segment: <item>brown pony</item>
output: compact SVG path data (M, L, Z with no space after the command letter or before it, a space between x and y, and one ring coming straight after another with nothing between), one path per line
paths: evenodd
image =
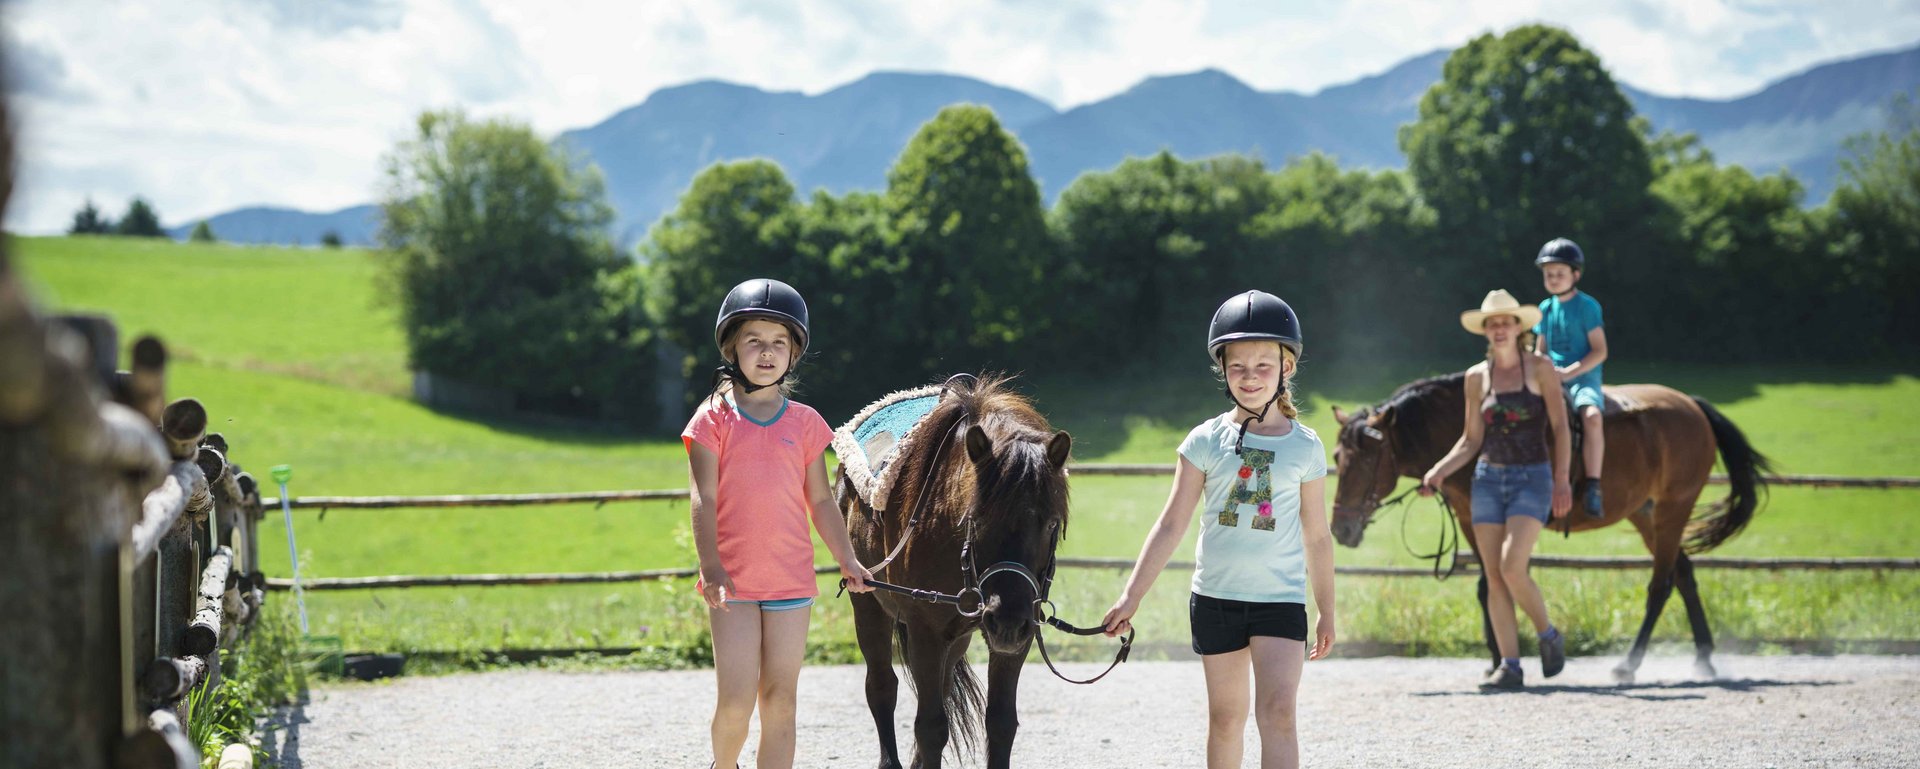
M863 502L842 473L840 499L854 546L863 564L879 564L904 533L908 540L898 558L874 577L907 587L957 595L966 588L961 551L968 548L977 567L980 615L970 619L951 606L880 591L852 595L858 644L867 664L866 695L879 737L882 769L900 768L893 723L899 681L892 666L895 639L918 699L912 767L939 767L951 734L957 732L964 748L977 743L982 694L965 655L977 629L990 651L985 707L989 767L1008 767L1017 724L1016 693L1022 666L1035 633L1037 586L1015 572L989 568L1002 561L1021 565L1032 575L1044 574L1067 524L1068 492L1065 468L1072 442L1068 433L1055 431L1025 398L1007 389L1005 378L970 379L962 377L919 427L929 439L917 440L893 460L895 476L884 513ZM921 494L929 495L917 525L907 534L906 523Z
M1594 519L1576 511L1549 523L1550 529L1593 530L1627 519L1639 532L1654 561L1644 621L1628 655L1613 671L1616 680L1630 684L1643 657L1652 631L1674 587L1679 587L1696 645L1695 674L1709 679L1715 675L1710 659L1713 643L1689 555L1708 551L1742 531L1759 507L1770 464L1749 445L1741 431L1707 402L1660 385L1637 384L1606 387L1605 517ZM1334 410L1342 425L1335 453L1338 478L1332 527L1337 542L1357 547L1367 524L1401 476L1418 479L1450 449L1462 432L1465 415L1463 372L1406 384L1384 403L1351 415ZM1462 531L1471 532L1471 465L1447 478L1441 489ZM1696 511L1696 503L1715 464L1716 450L1727 471L1731 489L1726 498ZM1496 665L1500 662L1487 612L1488 585L1483 571L1478 590L1486 639ZM1578 477L1582 469L1576 455L1571 471Z

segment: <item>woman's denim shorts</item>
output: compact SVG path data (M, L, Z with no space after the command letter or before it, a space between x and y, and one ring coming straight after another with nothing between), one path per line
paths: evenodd
M1508 519L1521 516L1534 518L1544 524L1550 521L1553 484L1550 464L1498 465L1480 461L1473 470L1471 499L1473 523L1504 525Z

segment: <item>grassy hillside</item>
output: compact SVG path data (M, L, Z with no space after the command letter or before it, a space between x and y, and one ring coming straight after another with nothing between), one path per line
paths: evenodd
M61 310L108 312L121 324L123 345L140 333L158 333L175 353L168 393L201 398L245 467L295 466L294 495L429 494L684 487L685 462L678 441L489 423L435 412L408 401L404 346L393 306L380 300L381 274L370 252L190 245L114 238L29 238L14 241L23 269L41 302ZM683 503L627 503L514 509L303 512L295 517L305 574L315 576L634 569L692 564ZM697 649L705 618L681 584L328 593L309 596L318 632L338 634L354 647L425 648L665 644ZM1610 379L1665 382L1714 400L1784 472L1920 476L1920 370L1637 366L1629 359L1609 364ZM1141 377L1056 371L1024 380L1056 425L1075 434L1079 461L1165 462L1186 430L1224 405L1197 356L1194 365ZM1736 637L1920 638L1919 582L1901 577L1706 573L1709 606L1720 633ZM1718 552L1727 555L1914 556L1920 549L1920 492L1779 490L1750 530ZM1459 651L1477 637L1469 584L1352 578L1340 584L1345 637L1424 641L1428 650ZM1076 479L1066 554L1132 557L1166 494L1166 478ZM1637 627L1645 574L1558 571L1540 576L1565 623L1589 649L1617 642ZM1320 350L1302 370L1303 421L1332 442L1331 405L1355 406L1378 400L1400 382L1437 371L1388 362L1372 368ZM1404 548L1429 549L1440 525L1431 502L1383 515L1361 548L1336 553L1341 563L1414 565ZM1061 577L1061 606L1075 622L1097 618L1118 588L1120 574L1069 571ZM1157 589L1143 632L1171 644L1184 635L1183 574L1169 573ZM1545 553L1634 554L1644 551L1630 527L1542 543ZM842 602L824 601L817 615L822 660L843 657L851 634ZM263 529L269 572L287 573L283 531L275 513ZM1685 633L1676 612L1662 628L1663 638ZM1472 361L1471 340L1462 340L1460 364Z

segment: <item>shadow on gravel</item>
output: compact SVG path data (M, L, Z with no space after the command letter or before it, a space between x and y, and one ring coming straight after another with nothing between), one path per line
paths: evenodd
M300 769L304 766L299 753L300 726L311 722L303 709L308 700L304 696L293 706L279 709L263 723L263 747L270 765L285 769Z
M1840 685L1842 681L1786 681L1766 679L1729 679L1725 680L1587 686L1573 685L1531 685L1522 690L1510 691L1476 689L1439 691L1413 692L1412 696L1427 697L1574 694L1586 694L1652 701L1703 700L1706 694L1692 693L1702 690L1717 690L1733 692L1751 692L1783 687L1820 687Z

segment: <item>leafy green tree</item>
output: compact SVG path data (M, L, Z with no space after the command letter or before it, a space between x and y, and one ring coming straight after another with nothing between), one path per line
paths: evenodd
M630 329L638 289L628 261L616 255L608 233L612 217L597 168L575 164L520 123L503 120L474 121L459 112L429 112L419 117L415 135L386 156L381 239L388 253L414 368L507 390L527 409L582 414L631 413L654 417L646 402L651 379L647 339Z
M1260 269L1275 253L1254 223L1274 205L1272 180L1258 161L1232 155L1187 163L1164 151L1152 157L1128 159L1111 171L1085 174L1064 190L1048 221L1069 265L1065 272L1074 302L1054 308L1065 313L1063 333L1086 340L1106 335L1140 352L1160 353L1191 348L1195 328L1230 292L1254 285L1242 269Z
M1386 360L1429 355L1461 341L1458 334L1433 320L1458 312L1458 298L1442 292L1409 289L1433 284L1436 267L1432 248L1433 213L1422 204L1405 172L1343 170L1329 157L1316 153L1294 161L1268 176L1271 189L1266 207L1248 225L1248 234L1260 244L1259 256L1237 270L1249 286L1266 287L1286 298L1299 313L1308 339L1307 361L1372 370Z
M1650 279L1656 266L1644 262L1642 222L1649 211L1647 189L1652 177L1650 162L1631 107L1597 57L1563 29L1531 24L1500 35L1484 34L1452 54L1444 65L1442 80L1422 95L1418 121L1402 127L1399 139L1412 176L1424 200L1436 213L1442 246L1459 276L1446 289L1458 293L1537 281L1528 262L1541 244L1558 235L1578 240L1603 279Z
M325 248L339 248L343 246L343 240L340 234L335 230L328 230L322 234L320 241L320 245Z
M697 175L674 211L653 226L639 251L646 267L648 288L647 309L658 324L659 336L681 352L680 374L698 380L697 369L718 364L713 338L713 325L719 304L731 287L754 277L770 277L792 284L812 303L818 300L807 288L815 284L795 262L791 239L786 230L795 206L795 190L777 164L763 159L712 165Z
M130 203L127 212L120 220L115 228L116 234L139 237L165 237L165 233L161 226L158 216L149 203L141 197L134 197Z
M1851 138L1842 162L1843 179L1830 201L1836 234L1835 246L1859 296L1877 296L1879 304L1887 309L1886 323L1877 330L1861 329L1862 339L1879 341L1892 351L1908 355L1920 350L1920 307L1915 306L1920 293L1920 187L1920 106L1911 95L1897 98L1890 104L1887 130Z
M75 212L68 234L72 235L105 234L111 233L114 229L114 223L102 215L89 196L85 202L82 208Z
M1672 256L1663 263L1664 279L1617 300L1631 314L1658 317L1661 321L1622 338L1643 355L1698 359L1752 359L1756 357L1801 357L1844 339L1821 335L1831 327L1819 320L1840 300L1837 263L1828 257L1816 234L1821 227L1817 216L1800 207L1805 192L1799 182L1784 172L1758 177L1742 167L1719 165L1691 134L1682 136L1663 135L1651 143L1659 176L1650 187L1660 210L1658 230L1665 242L1655 248ZM1750 329L1760 324L1779 325L1780 333L1753 334ZM1672 334L1674 328L1688 329L1686 334ZM1716 340L1701 346L1700 339Z
M1012 363L1021 340L1044 333L1058 290L1046 274L1054 261L1038 187L1029 173L1025 151L985 106L962 105L947 107L919 129L890 170L884 199L891 237L897 238L901 282L891 296L884 297L896 321L919 331L918 370L929 373L949 368L968 368L989 362Z
M209 223L205 220L201 220L194 226L189 236L189 241L199 243L210 243L217 242L217 238Z

